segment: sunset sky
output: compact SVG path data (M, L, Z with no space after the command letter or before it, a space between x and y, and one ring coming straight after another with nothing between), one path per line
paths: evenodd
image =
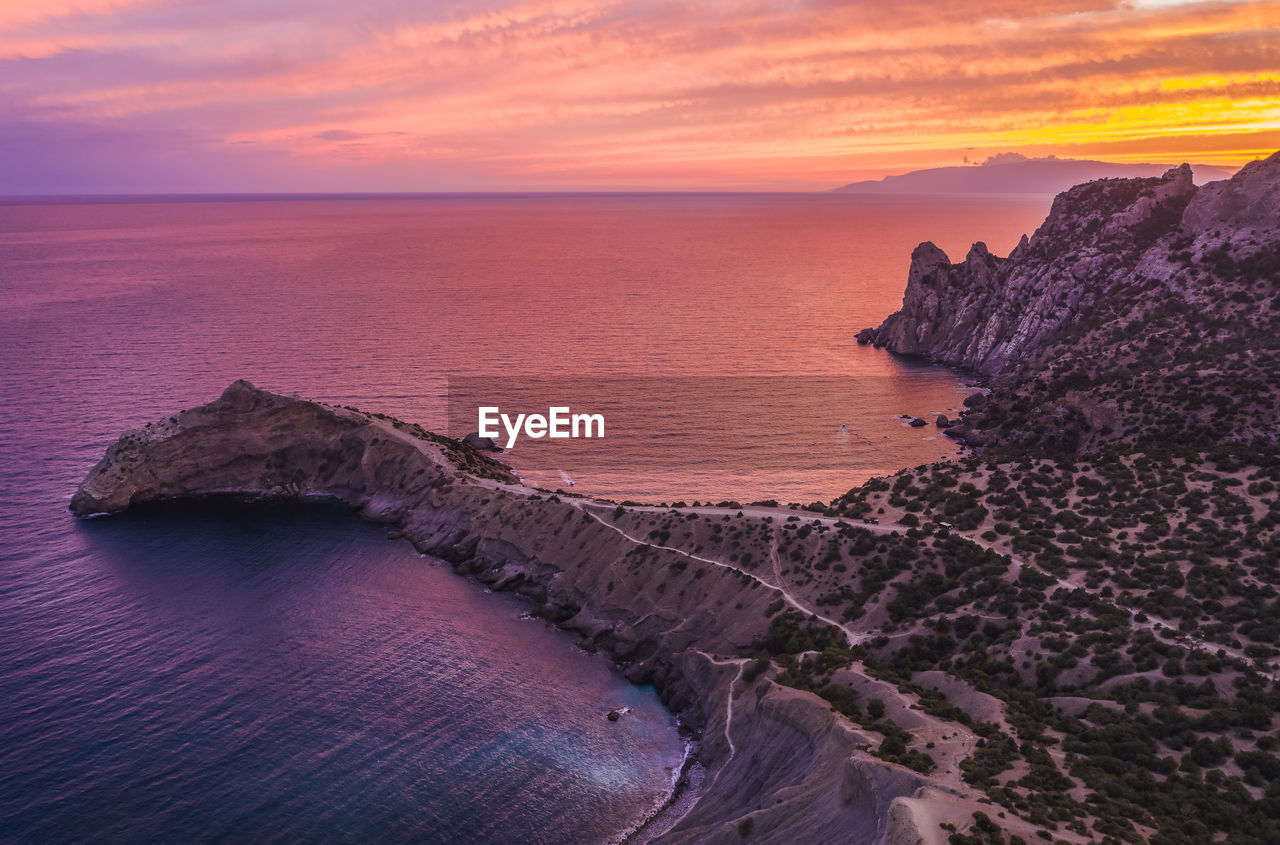
M586 189L811 189L1008 151L1122 161L1186 161L1237 165L1280 148L1280 1L1080 0L866 0L862 2L645 2L641 0L515 0L511 2L436 2L392 0L0 0L0 194L207 191L380 191Z

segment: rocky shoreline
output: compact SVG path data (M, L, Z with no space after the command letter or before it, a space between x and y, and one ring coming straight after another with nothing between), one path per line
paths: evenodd
M927 787L954 794L966 791L867 754L871 740L816 695L776 684L771 670L746 681L743 667L770 627L768 609L782 594L761 579L728 564L689 566L693 556L677 549L636 541L608 521L611 505L549 494L520 485L503 466L468 449L459 451L434 435L396 420L273 394L238 380L218 400L124 435L93 469L73 497L69 510L78 516L119 513L144 502L227 496L247 501L322 497L344 502L369 520L391 524L421 552L446 561L460 574L527 599L537 614L581 638L583 646L607 654L629 680L654 684L666 705L699 737L698 758L708 775L684 816L653 842L739 842L747 829L755 841L941 842L939 831L918 831L889 810L895 800L911 798Z
M506 467L469 446L386 416L285 397L237 381L217 400L124 435L90 472L70 502L76 516L119 513L143 503L226 495L244 501L326 498L341 502L491 588L519 594L542 616L611 658L628 679L650 684L697 737L706 778L674 825L638 838L661 843L838 842L938 845L966 832L1067 842L1178 836L1185 802L1209 807L1205 829L1266 838L1277 829L1262 797L1276 739L1232 739L1224 725L1274 731L1276 632L1267 617L1280 541L1277 372L1280 153L1197 190L1184 167L1154 179L1100 180L1059 195L1045 224L1003 260L979 244L956 266L929 243L916 250L903 309L859 340L976 371L992 389L970 397L960 418L933 424L981 452L871 480L831 503L822 516L780 508L630 507L527 488ZM1186 729L1174 736L1150 716L1153 706ZM1184 755L1192 727L1217 739L1194 739L1194 759ZM1183 672L1221 681L1191 686ZM1070 701L1099 704L1067 713Z
M902 307L877 326L859 331L857 342L979 374L996 391L990 408L966 412L947 434L970 447L994 446L1011 454L1070 453L1127 444L1276 438L1276 402L1266 375L1275 354L1275 280L1280 277L1280 152L1247 165L1231 178L1196 186L1187 164L1154 178L1097 180L1075 186L1056 197L1044 223L1003 258L991 254L982 242L974 244L963 261L954 263L933 243L923 243L913 252ZM1163 413L1137 414L1125 407L1145 394L1162 394ZM1200 396L1221 393L1218 425L1201 410ZM1256 370L1258 383L1245 385L1237 375Z

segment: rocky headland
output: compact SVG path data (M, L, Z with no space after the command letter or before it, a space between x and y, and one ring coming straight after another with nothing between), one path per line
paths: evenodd
M1247 165L1231 178L1196 187L1186 165L1151 179L1097 179L1059 194L1043 224L1003 259L979 243L974 244L963 262L954 264L932 243L921 244L913 253L902 307L877 328L860 331L858 341L973 371L1004 390L979 413L971 412L950 434L974 445L1006 445L1018 450L1071 452L1121 440L1132 444L1176 440L1275 438L1280 429L1272 375L1280 361L1280 311L1276 307L1280 270L1280 153Z
M851 639L860 635L797 611L812 600L780 579L741 563L715 525L723 519L773 528L773 516L737 516L738 511L688 515L714 549L695 554L659 541L650 524L671 518L666 510L633 509L526 488L502 465L467 446L389 417L286 397L237 381L217 400L123 435L86 477L69 506L75 515L115 514L150 503L230 497L240 501L309 500L341 501L372 521L387 523L422 552L450 562L458 572L528 599L538 614L581 637L585 647L606 652L631 680L655 683L667 705L700 737L698 757L708 772L692 806L657 842L740 842L748 829L755 841L915 841L910 812L889 813L896 799L910 799L927 786L953 797L950 812L964 817L966 787L957 778L937 779L867 753L881 740L843 719L819 696L776 683L764 646L773 620L794 613L793 626ZM779 510L779 533L788 514Z
M1185 165L1156 178L1097 180L1058 195L1044 224L1002 259L978 243L958 265L928 242L914 252L902 308L858 340L981 374L991 391L973 395L944 432L974 447L966 457L874 479L834 502L828 512L851 518L872 515L924 530L943 524L1022 565L1014 584L1033 593L1011 594L996 606L1027 621L1005 628L1008 649L958 636L954 623L964 594L940 581L910 614L937 623L948 614L947 648L907 651L913 665L946 664L951 674L984 679L1005 702L1021 743L1014 754L1029 776L974 779L996 802L1029 818L1074 818L1066 827L1102 840L1167 843L1266 842L1280 839L1280 764L1276 714L1280 709L1280 495L1280 157L1279 153L1250 164L1228 179L1196 187Z

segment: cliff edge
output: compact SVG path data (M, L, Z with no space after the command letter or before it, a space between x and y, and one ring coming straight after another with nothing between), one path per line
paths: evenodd
M79 516L116 514L152 503L230 497L240 501L323 499L345 503L368 519L392 525L421 552L449 561L458 572L524 597L540 615L581 637L585 647L606 652L632 681L653 683L684 724L701 734L699 758L708 771L703 785L680 818L657 818L638 838L666 843L756 841L942 841L940 828L908 836L914 816L889 813L892 803L929 787L963 808L977 809L977 796L960 778L959 760L978 740L963 724L914 713L919 697L861 672L847 649L871 633L824 616L804 573L764 572L740 550L747 531L779 544L791 541L797 519L786 511L687 513L655 508L625 508L584 498L554 495L521 485L505 466L460 443L384 415L286 397L237 380L216 400L123 435L90 471L72 498L70 512ZM851 684L875 690L904 721L901 729L882 720L866 728L848 717L853 692L835 700L779 681L778 666L795 666L795 653L812 650L816 641L836 648ZM911 747L893 755L871 753L886 730ZM808 526L802 535L816 550L836 521ZM885 543L903 542L896 532L886 532ZM863 543L872 534L843 532Z
M858 341L978 372L998 388L1037 384L982 421L973 415L955 433L977 445L999 442L1064 451L1094 447L1110 439L1139 440L1275 436L1273 390L1256 407L1234 408L1226 425L1214 425L1195 397L1238 391L1237 377L1276 363L1277 295L1280 291L1280 155L1247 165L1231 178L1196 187L1186 164L1155 178L1099 180L1078 185L1057 196L1044 223L1005 258L993 256L981 242L974 245L963 262L954 263L932 243L921 244L913 253L902 307L876 328L860 331ZM1149 380L1148 388L1188 378L1197 385L1180 398L1170 396L1148 414L1130 414L1117 399L1136 378ZM1037 407L1053 431L1012 410L1019 397L1023 407Z

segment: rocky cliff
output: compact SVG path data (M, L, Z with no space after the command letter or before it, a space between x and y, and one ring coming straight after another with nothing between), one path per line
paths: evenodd
M775 683L772 667L747 670L780 620L779 607L808 608L805 592L751 571L718 526L731 515L681 516L703 556L653 541L655 520L674 518L659 510L621 514L610 504L549 494L519 485L502 465L458 443L388 417L280 396L238 380L218 400L123 435L88 474L69 506L75 515L115 514L146 503L230 496L242 501L327 499L344 502L371 520L392 524L422 552L450 561L459 572L528 599L539 614L582 637L586 647L606 651L632 680L655 683L667 704L702 736L699 756L708 774L689 811L652 827L658 842L740 842L748 830L752 841L941 841L941 829L915 830L912 813L889 813L895 799L910 799L928 785L971 812L976 796L959 781L955 766L941 780L880 759L864 750L880 740L839 715L820 696ZM958 725L916 715L910 723L933 739L954 738L957 754L972 746L973 736ZM751 530L784 533L782 512L748 518ZM838 628L815 614L796 614L793 624L814 626L814 636L828 637ZM811 648L802 629L793 649ZM893 685L882 684L886 698L901 695ZM905 714L915 699L908 696L898 705Z
M923 243L913 252L902 309L887 318L879 328L863 332L861 338L899 353L922 356L991 375L1035 369L1041 356L1062 329L1077 324L1100 308L1109 308L1108 293L1140 276L1162 286L1149 294L1186 297L1188 284L1211 267L1187 267L1186 252L1195 264L1209 265L1220 259L1237 265L1272 254L1280 229L1280 158L1280 153L1251 164L1230 179L1195 188L1187 165L1150 179L1105 179L1078 185L1057 196L1044 223L1005 258L994 257L981 242L975 244L963 262L954 265L933 243Z
M1280 290L1280 155L1249 164L1231 178L1196 187L1185 164L1157 178L1100 180L1079 185L1057 196L1044 223L1005 258L995 257L979 242L958 265L931 243L922 244L913 254L902 308L877 327L860 332L858 341L976 371L1000 387L1039 383L1023 406L1037 406L1055 429L1032 438L1056 449L1091 447L1111 438L1274 436L1273 397L1253 408L1232 410L1230 426L1213 428L1196 397L1225 393L1231 380L1263 365L1242 352L1262 354L1270 366L1277 332L1276 297ZM1179 368L1199 384L1179 402L1157 402L1150 413L1130 414L1118 399L1133 378L1152 373L1151 385L1179 378ZM971 420L955 433L1000 429L975 441L1020 439L999 416ZM1210 368L1223 378L1204 378ZM1014 412L1019 427L1028 421Z

